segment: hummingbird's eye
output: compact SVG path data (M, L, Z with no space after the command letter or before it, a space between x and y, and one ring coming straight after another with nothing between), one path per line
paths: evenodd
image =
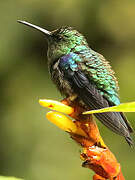
M61 35L56 34L52 34L54 35L52 36L55 41L59 41L63 39Z
M59 41L64 39L62 35L58 35L60 36L57 36L57 40L59 40Z
M58 40L62 40L64 38L60 35L58 36L57 37Z
M54 34L53 37L55 40L56 41L64 41L65 40L65 36L61 34Z

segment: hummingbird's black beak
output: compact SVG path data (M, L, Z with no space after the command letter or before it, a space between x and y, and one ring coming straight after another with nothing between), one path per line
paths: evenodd
M51 32L40 27L36 25L29 23L25 21L18 20L16 21L20 23L28 26L38 30L39 31L43 33L47 36L50 36L51 34Z

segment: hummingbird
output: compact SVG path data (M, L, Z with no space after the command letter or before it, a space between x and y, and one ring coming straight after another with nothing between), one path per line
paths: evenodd
M71 27L67 26L63 26L53 31L49 31L45 29L25 21L18 20L18 22L33 28L43 33L45 38L48 43L48 50L47 55L48 63L48 67L50 74L52 80L56 85L61 94L69 98L71 97L72 100L77 98L80 101L89 109L93 110L108 107L119 105L120 101L118 92L119 88L118 86L118 82L110 65L108 61L100 54L96 52L90 48L85 37L75 29ZM105 113L99 113L95 114L96 118L101 121L104 125L114 132L124 137L129 145L131 146L133 145L133 141L130 135L133 131L133 130L125 115L121 112L107 112Z

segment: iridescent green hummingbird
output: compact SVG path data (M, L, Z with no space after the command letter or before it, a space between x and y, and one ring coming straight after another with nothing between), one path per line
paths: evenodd
M48 42L48 54L47 52L48 60L48 66L51 78L56 85L60 92L67 97L75 97L91 110L103 108L120 104L118 93L118 84L113 71L110 66L108 61L100 54L92 50L89 46L84 36L73 28L69 27L62 27L56 30L52 31L48 31L38 26L29 23L25 21L18 20L18 22L26 25L38 30L43 33ZM105 113L99 113L95 115L103 124L116 133L122 136L124 136L129 145L134 144L130 135L133 131L133 130L126 118L124 114L120 112L107 112Z

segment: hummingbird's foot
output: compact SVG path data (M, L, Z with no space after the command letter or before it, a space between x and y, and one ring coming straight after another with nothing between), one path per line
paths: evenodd
M63 99L61 102L66 105L70 105L69 106L71 105L72 106L77 97L77 95L75 94L73 95Z

